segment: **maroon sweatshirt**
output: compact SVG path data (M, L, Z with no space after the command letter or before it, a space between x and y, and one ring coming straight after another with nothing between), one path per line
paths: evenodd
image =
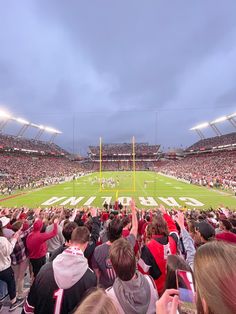
M236 244L236 235L234 233L230 232L222 232L216 235L216 237L217 240L220 240Z
M29 258L33 259L37 259L46 256L47 250L47 246L46 241L52 238L57 235L57 224L54 224L54 228L51 232L47 233L39 233L42 228L43 224L42 220L38 220L34 223L33 228L33 230L28 236L26 240L26 244L29 254Z

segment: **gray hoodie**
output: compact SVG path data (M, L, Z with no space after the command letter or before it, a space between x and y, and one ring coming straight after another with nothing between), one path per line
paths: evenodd
M84 257L84 253L79 249L75 247L69 247L60 254L53 260L52 265L54 273L54 277L57 284L59 288L64 289L69 289L81 279L86 272L88 268L88 260Z

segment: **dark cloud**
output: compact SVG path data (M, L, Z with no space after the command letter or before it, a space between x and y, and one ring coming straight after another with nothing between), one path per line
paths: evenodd
M59 1L55 0L21 1L4 2L0 0L0 18L1 22L0 39L0 102L13 113L42 124L46 124L62 130L63 134L58 142L69 149L83 150L87 145L96 143L99 136L103 136L108 141L127 141L134 134L139 141L149 141L167 146L190 145L197 138L189 132L189 127L206 120L211 120L223 114L229 114L235 111L236 53L236 1L187 1L168 3L164 1L148 1L144 2L130 1Z

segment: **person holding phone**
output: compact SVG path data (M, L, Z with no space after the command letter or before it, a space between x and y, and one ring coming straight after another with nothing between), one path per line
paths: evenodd
M194 263L194 272L196 288L196 312L199 314L236 314L236 291L235 287L236 277L236 266L235 262L236 250L236 246L232 244L216 241L212 241L201 246L196 253ZM181 303L179 290L175 289L167 289L162 296L156 303L156 314L175 314L179 313L178 308Z

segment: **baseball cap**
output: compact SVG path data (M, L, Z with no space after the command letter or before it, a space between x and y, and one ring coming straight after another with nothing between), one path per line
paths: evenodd
M215 230L213 226L207 222L205 221L201 221L203 222L196 223L195 226L196 228L204 239L207 241L211 238L215 236Z
M7 226L10 221L10 218L8 218L4 216L2 217L0 217L0 221L2 222L2 227L3 227Z

